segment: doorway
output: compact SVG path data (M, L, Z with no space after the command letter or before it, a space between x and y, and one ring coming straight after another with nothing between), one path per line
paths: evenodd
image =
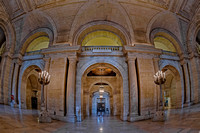
M104 115L108 116L112 115L113 116L121 116L122 106L123 105L121 100L122 93L121 95L122 85L122 78L120 74L117 69L115 69L112 65L100 63L93 66L87 71L82 78L83 86L83 113L84 117L91 116L97 116L101 115L104 116Z

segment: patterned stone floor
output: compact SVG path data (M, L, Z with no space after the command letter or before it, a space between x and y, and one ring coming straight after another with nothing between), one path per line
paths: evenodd
M167 119L165 122L153 122L150 120L141 121L132 123L128 122L124 122L115 117L90 117L82 122L76 123L66 123L59 121L54 120L51 124L42 123L38 123L38 111L34 110L20 110L16 108L12 108L9 106L4 105L0 105L0 133L47 133L51 132L60 133L150 133L148 132L155 133L200 133L200 104L198 104L193 106L182 109L174 109L166 111Z

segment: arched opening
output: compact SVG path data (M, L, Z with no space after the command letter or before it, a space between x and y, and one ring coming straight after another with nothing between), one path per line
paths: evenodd
M5 50L6 42L6 37L4 32L2 28L0 26L0 61L1 63L2 56Z
M38 79L35 74L31 74L28 78L27 80L26 91L26 105L27 109L39 109L40 107L40 97L39 97L41 92L40 87L41 89L41 85L38 83Z
M87 34L84 38L82 42L82 46L122 46L123 44L121 39L115 34L109 31L102 30L98 30Z
M123 97L123 90L123 82L122 77L119 71L113 66L109 64L103 63L98 63L89 67L85 72L82 77L82 96L83 100L82 107L83 116L89 116L106 115L110 115L119 116L122 114L123 110L123 101L122 103Z
M47 36L39 36L39 37L31 39L28 40L32 40L28 43L28 47L26 49L26 54L28 54L36 52L40 52L41 49L48 48L50 40ZM32 38L31 36L30 38Z
M177 37L172 33L169 31L165 29L160 28L156 28L152 30L150 34L150 38L151 42L155 47L155 48L162 49L163 53L163 54L167 54L175 56L180 56L184 53L185 49L181 44L181 43Z
M20 47L21 53L26 55L39 54L41 50L49 47L49 44L50 46L52 42L51 33L50 35L45 32L41 32L40 30L35 30L37 31L34 31L28 35L27 36L22 42L23 45Z
M111 114L112 104L111 106L112 102L112 96L111 98L110 93L103 91L105 92L101 92L97 91L93 93L90 97L90 111L92 116L103 115L107 115L107 116Z
M154 38L154 42L155 48L162 49L162 50L176 53L176 49L172 43L171 41L166 38L162 36L158 36Z
M39 50L46 48L48 48L49 44L49 38L46 36L41 36L37 38L36 38L33 40L31 42L26 50L26 52L38 51Z
M21 108L34 109L40 109L41 97L41 86L38 81L38 72L42 70L37 66L33 65L34 66L29 66L24 72L22 76L20 92L20 100Z
M167 109L173 108L177 108L182 106L182 93L181 88L182 90L181 84L181 80L180 75L176 68L172 67L174 66L166 66L161 70L164 71L165 71L166 75L166 81L163 85L163 95L164 107Z
M196 36L196 45L198 54L200 54L200 30L199 30Z

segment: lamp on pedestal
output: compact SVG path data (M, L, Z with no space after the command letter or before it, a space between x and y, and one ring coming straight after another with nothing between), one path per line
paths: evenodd
M163 106L162 91L162 84L164 84L166 80L166 76L164 72L160 71L158 71L154 76L154 82L155 84L160 85L160 101L159 108L154 115L153 120L154 121L165 121L164 109Z
M44 86L49 84L50 82L50 76L48 72L44 71L40 72L39 75L38 80L41 85L42 85L41 94L41 107L39 119L39 122L44 123L49 123L51 122L51 118L48 113L47 109L45 105L44 94Z

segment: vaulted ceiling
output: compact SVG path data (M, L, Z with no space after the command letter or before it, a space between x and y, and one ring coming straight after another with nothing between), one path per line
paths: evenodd
M144 43L149 41L148 37L151 30L158 27L169 30L171 32L180 40L185 41L182 39L186 38L186 32L190 22L193 18L199 8L200 0L0 0L0 12L4 13L4 15L7 15L13 26L17 35L16 42L20 42L31 32L38 28L42 27L46 27L50 29L54 32L55 40L56 43L72 43L73 36L80 27L90 22L100 20L106 21L110 21L118 24L125 28L129 34L132 39L132 42L140 42ZM185 28L182 32L181 30Z

